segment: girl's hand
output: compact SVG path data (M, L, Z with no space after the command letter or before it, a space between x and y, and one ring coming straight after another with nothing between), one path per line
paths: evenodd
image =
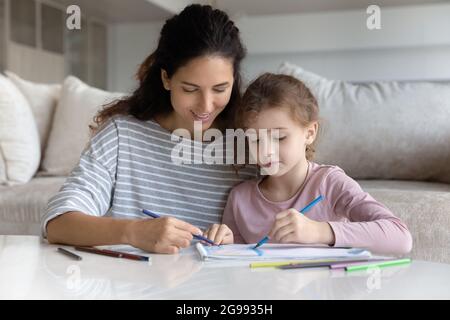
M270 239L274 242L283 243L324 244L334 244L334 234L330 226L327 222L319 222L312 220L301 214L295 209L292 208L281 212L276 215L276 219L272 228L269 234Z
M223 244L233 244L234 240L233 233L231 230L227 225L223 224L213 224L204 232L203 236L213 241L216 245Z

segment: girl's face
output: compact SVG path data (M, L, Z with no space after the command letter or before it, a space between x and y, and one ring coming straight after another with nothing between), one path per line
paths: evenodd
M175 112L171 115L172 125L176 128L184 128L192 131L194 127L194 121L199 121L202 126L202 131L208 129L213 123L216 118L229 102L234 81L232 60L226 58L215 56L202 56L191 60L185 65L179 68L169 80L167 73L163 69L161 75L163 83L166 90L170 90L171 103Z
M262 169L264 174L275 176L281 176L300 166L307 164L305 152L307 145L312 143L315 139L318 127L318 123L314 122L304 128L294 117L289 107L283 106L281 107L270 107L258 113L255 118L251 119L247 124L249 129L254 129L256 135L248 134L251 155L256 159L258 164Z

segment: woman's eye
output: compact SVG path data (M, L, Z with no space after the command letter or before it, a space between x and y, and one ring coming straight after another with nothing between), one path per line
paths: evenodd
M285 139L287 137L285 136L283 137L279 137L278 140L280 141Z
M191 93L196 91L198 89L191 89L183 88L183 91L187 93Z
M226 91L227 90L222 88L220 89L214 89L214 91L218 93L222 93Z

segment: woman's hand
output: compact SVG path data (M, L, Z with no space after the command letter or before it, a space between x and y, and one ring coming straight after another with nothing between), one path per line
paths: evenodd
M283 243L323 244L334 245L334 234L330 226L327 222L320 222L312 220L301 214L295 209L292 208L281 212L276 215L276 219L272 228L269 234L270 239L274 242Z
M213 241L216 245L223 244L231 244L234 242L233 233L229 227L227 225L223 224L213 224L204 232L203 236Z
M126 243L149 252L174 254L178 252L180 248L184 248L189 246L193 238L193 234L201 235L202 233L200 229L188 223L172 217L161 217L163 218L136 220L131 220L130 223L126 229L125 235Z

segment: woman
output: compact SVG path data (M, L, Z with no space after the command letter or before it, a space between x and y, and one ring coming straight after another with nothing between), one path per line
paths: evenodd
M228 124L229 115L240 98L240 65L245 53L237 28L224 12L213 9L209 6L191 5L167 21L162 29L157 49L142 64L137 74L139 86L131 96L103 109L95 119L97 125L95 134L81 156L80 162L55 196L50 199L43 223L43 233L50 243L60 243L85 246L119 244L129 244L147 251L159 253L176 253L180 248L189 247L193 234L202 234L200 229L220 221L229 190L243 179L255 177L255 171L249 168L240 170L238 176L231 165L185 164L176 164L171 157L176 142L172 141L170 133L176 129L194 130L194 120L199 122L203 131L212 128L224 129ZM167 216L157 219L144 219L141 209L147 209ZM199 141L192 141L194 148L202 150L205 146Z

